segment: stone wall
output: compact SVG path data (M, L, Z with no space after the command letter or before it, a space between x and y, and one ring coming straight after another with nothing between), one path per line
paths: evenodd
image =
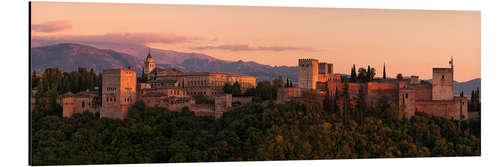
M224 94L223 89L224 85L227 83L232 85L237 82L240 86L240 90L244 93L249 88L255 88L256 84L256 78L252 76L243 74L222 73L214 72L191 72L187 73L175 74L170 74L159 76L157 80L177 80L179 84L187 93L187 94L192 96L197 95L205 95L211 98Z
M316 89L316 83L318 80L318 60L316 59L299 59L298 65L299 69L298 75L298 86L299 88L308 89Z
M409 88L402 88L400 89L399 90L399 111L401 112L400 115L406 118L410 118L414 116L415 114L416 107L415 100L415 89Z
M453 76L453 69L451 68L433 68L432 96L432 100L453 100L454 96L453 89L453 81L454 83Z
M63 99L62 101L63 117L71 117L75 111L74 110L74 99L72 95L73 94L65 94L62 99Z
M381 103L381 102L386 103L390 103L388 104L395 103L398 99L398 89L399 89L397 80L383 80L385 81L380 81L368 82L367 87L367 101L374 104Z
M194 113L195 116L208 116L217 118L216 115L215 109L215 105L213 104L193 104L189 106L189 110Z
M277 93L277 97L276 102L279 103L283 103L297 97L301 97L302 95L302 89L300 88L279 88Z
M223 94L225 95L215 97L214 101L215 105L215 111L218 112L225 112L229 111L229 110L232 106L232 95L230 94Z
M93 113L102 111L101 110L101 99L97 92L94 92L85 91L74 94L70 92L65 94L61 97L62 101L61 103L63 110L63 117L72 117L73 114L78 113L82 113L86 111Z
M102 108L101 117L116 118L124 119L127 117L127 113L131 106L135 103L137 98L136 91L137 85L136 81L137 79L135 70L127 69L109 69L103 70L102 93ZM112 112L119 112L117 113L110 113Z
M414 85L411 87L414 87L416 91L415 95L415 99L418 100L432 100L432 84L427 83L423 83L423 84Z
M247 104L252 103L252 97L232 97L232 101L233 103L238 102L240 102L242 104Z
M461 120L459 119L465 120L468 118L467 105L467 100L459 97L458 97L453 100L442 100L436 101L438 100L417 101L415 102L416 112L421 112L432 115L446 118L450 119Z

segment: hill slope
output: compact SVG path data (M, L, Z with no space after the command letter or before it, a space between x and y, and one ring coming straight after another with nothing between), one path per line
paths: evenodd
M95 47L81 44L64 43L34 48L32 50L32 68L38 71L42 71L46 68L51 67L58 67L65 71L72 71L80 66L94 69L98 71L108 68L125 68L130 66L140 73L142 69L144 59L148 52L148 48L143 46L133 45L115 45L108 43L99 47ZM220 60L201 53L187 53L168 50L155 49L151 49L151 53L158 66L166 68L176 68L188 72L198 72L205 71L238 73L249 74L257 77L257 80L269 80L281 76L297 81L297 67L282 66L276 67L260 64L255 62L231 61ZM108 46L112 48L116 48L118 51L107 49L102 49L103 46ZM133 54L123 53L123 52L128 52Z
M85 45L66 43L47 46L36 48L32 48L32 70L42 71L51 67L59 67L63 71L71 71L75 70L79 67L91 68L100 72L102 69L115 68L125 68L130 67L138 70L143 68L136 57L126 54L107 49L99 49Z
M139 76L143 66L143 61L147 54L148 48L144 46L106 43L99 45L93 42L91 46L81 44L65 43L57 44L34 48L32 50L32 68L38 71L42 71L46 68L51 67L58 67L65 71L71 71L76 70L79 66L88 68L92 68L98 71L108 68L126 68L129 66L137 71ZM265 65L254 62L220 60L204 54L198 53L187 53L168 50L155 49L151 49L152 55L158 66L166 68L176 68L188 72L201 72L205 71L218 72L226 72L248 74L256 77L258 81L265 80L271 80L277 77L282 76L296 82L298 79L298 70L296 66L273 66ZM481 79L477 78L466 82L455 82L454 90L457 95L463 90L465 95L470 95L471 91L481 86ZM103 47L108 47L114 49L103 49ZM114 51L115 49L120 51Z

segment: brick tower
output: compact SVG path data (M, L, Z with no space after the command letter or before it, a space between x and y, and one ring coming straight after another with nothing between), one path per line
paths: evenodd
M298 87L300 88L309 89L316 89L316 83L318 80L318 64L319 64L317 59L299 59L298 66L299 66L298 77L299 83Z
M102 111L100 117L115 118L125 119L127 117L128 111L131 107L136 101L136 74L135 70L127 69L110 69L106 70L103 70L102 89Z
M454 84L453 71L454 71L453 66L453 58L450 62L451 68L433 68L432 90L432 100L453 100L454 98L454 93L453 88Z

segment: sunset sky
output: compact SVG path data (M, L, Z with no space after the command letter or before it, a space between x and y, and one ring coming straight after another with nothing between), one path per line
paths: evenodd
M219 59L235 61L254 61L262 64L296 66L299 58L314 58L334 64L334 72L349 74L351 66L364 67L370 65L377 69L377 77L381 77L383 64L386 63L388 77L395 77L398 72L405 76L412 75L419 75L421 79L431 79L433 67L449 67L448 61L454 56L455 80L464 81L480 77L481 52L480 11L443 11L397 10L347 9L325 8L257 7L165 5L137 4L74 3L32 2L31 15L32 39L68 39L137 44L146 45L154 48L188 52L203 53Z

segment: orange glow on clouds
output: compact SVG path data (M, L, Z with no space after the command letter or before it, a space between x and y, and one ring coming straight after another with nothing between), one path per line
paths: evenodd
M423 79L430 79L433 67L448 67L449 57L454 56L455 80L464 81L480 77L480 12L474 11L387 10L359 9L313 8L269 7L211 6L167 5L133 4L81 3L43 2L32 2L32 13L31 20L33 37L49 40L54 39L77 39L124 42L145 45L157 48L187 52L200 52L224 60L235 60L253 61L264 64L296 66L298 58L313 58L333 63L335 72L348 74L353 63L358 67L365 67L369 64L378 70L377 76L381 76L383 63L386 63L387 75L394 78L398 72L404 75L418 75Z

